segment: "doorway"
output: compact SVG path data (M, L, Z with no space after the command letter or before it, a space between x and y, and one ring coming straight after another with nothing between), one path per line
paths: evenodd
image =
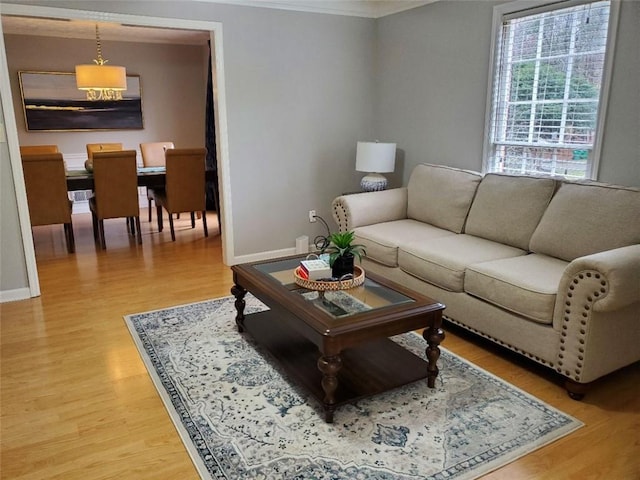
M222 254L224 263L230 264L233 257L230 191L225 91L224 84L224 67L222 45L222 25L217 22L188 20L95 12L54 8L4 4L2 15L14 15L26 17L66 20L77 19L103 23L108 22L120 23L134 26L197 30L209 32L211 44L210 59L214 68L212 82L212 92L214 99L215 133L218 140L216 154L220 201L218 213L222 229ZM27 271L29 294L32 297L40 295L40 290L30 223L29 219L20 158L15 114L9 76L6 66L6 51L3 37L0 41L0 54L5 65L0 71L0 96L2 100L10 158L16 195L17 213L22 234L23 249Z

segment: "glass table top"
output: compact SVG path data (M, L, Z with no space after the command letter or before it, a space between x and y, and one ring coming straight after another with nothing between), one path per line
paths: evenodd
M295 283L294 270L305 257L282 259L253 265L255 269L270 276L293 292L299 294L313 306L336 318L342 318L361 313L390 306L415 302L415 300L399 292L378 283L366 277L364 283L360 286L344 290L332 290L320 292L303 288Z

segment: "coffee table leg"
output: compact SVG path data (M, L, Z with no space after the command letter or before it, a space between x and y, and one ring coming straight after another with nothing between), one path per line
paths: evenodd
M246 303L244 300L244 298L247 292L244 288L238 285L234 285L231 289L231 293L236 297L235 306L237 313L236 318L236 322L239 333L244 331L244 310Z
M428 345L426 352L428 363L427 371L428 369L427 379L429 388L435 388L435 381L439 371L437 366L437 362L440 356L440 351L439 346L445 336L444 332L441 327L442 325L442 319L440 316L432 322L432 324L423 331L423 338L427 341Z
M321 383L325 394L324 402L325 416L325 421L328 423L333 423L333 416L335 409L335 392L338 386L337 374L342 366L342 361L339 355L332 356L323 356L318 359L317 365L323 376Z

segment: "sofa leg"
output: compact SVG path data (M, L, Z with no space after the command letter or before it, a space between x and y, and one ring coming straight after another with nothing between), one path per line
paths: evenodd
M565 382L565 388L569 396L573 399L578 401L583 399L589 388L589 384L584 384L576 382L572 380L567 379Z

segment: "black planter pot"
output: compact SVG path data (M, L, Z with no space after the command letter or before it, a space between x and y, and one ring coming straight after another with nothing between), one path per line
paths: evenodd
M354 273L354 254L347 254L349 255L340 256L336 258L332 266L332 277L336 278L340 278L345 275Z

